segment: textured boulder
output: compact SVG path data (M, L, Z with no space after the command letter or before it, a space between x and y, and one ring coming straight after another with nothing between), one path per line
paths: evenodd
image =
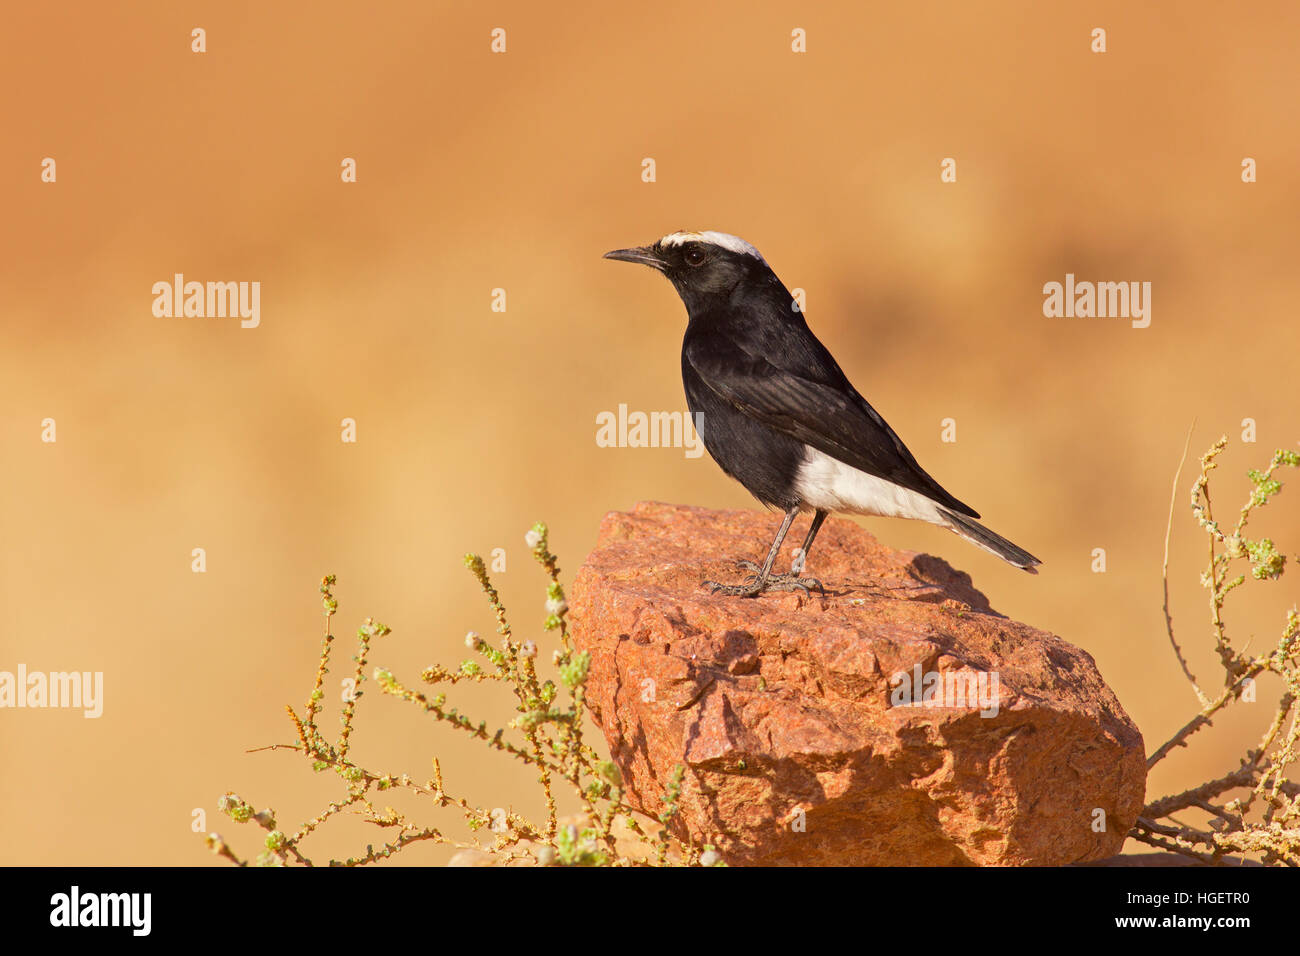
M607 514L595 549L576 577L571 596L574 641L593 656L587 698L625 778L630 802L655 815L675 764L687 767L678 821L698 841L713 843L730 864L1049 865L1102 859L1118 852L1144 801L1145 771L1143 740L1087 653L1050 634L997 615L965 575L933 556L890 550L849 520L830 518L822 529L806 571L825 581L828 596L781 592L745 599L710 594L701 579L739 580L735 560L764 554L780 519L772 514L641 503L632 512ZM778 568L784 570L808 526L806 516L794 524Z

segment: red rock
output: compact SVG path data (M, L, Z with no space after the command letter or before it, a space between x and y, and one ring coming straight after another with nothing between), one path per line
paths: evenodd
M806 572L826 582L828 596L778 592L750 599L714 595L700 585L702 579L740 580L737 559L762 560L781 517L773 514L641 503L630 513L609 513L602 523L597 545L576 577L570 600L574 640L592 656L587 699L625 778L629 802L655 815L675 764L688 768L678 823L696 841L714 844L728 863L771 865L1049 865L1101 859L1117 854L1144 801L1144 741L1086 652L1042 631L996 614L964 573L929 555L890 550L849 520L830 518L819 535ZM896 675L985 673L985 695L950 696L947 707L895 706ZM808 526L806 516L792 527L778 570L784 570Z

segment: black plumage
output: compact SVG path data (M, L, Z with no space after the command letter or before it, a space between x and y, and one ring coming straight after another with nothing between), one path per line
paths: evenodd
M647 264L663 272L675 286L689 313L682 349L682 373L688 404L707 450L724 471L747 488L760 502L786 511L786 518L762 568L744 561L756 574L740 586L705 582L729 593L751 596L764 590L821 587L815 579L800 577L801 567L783 576L770 571L792 518L803 509L817 512L800 557L804 557L828 511L913 517L940 524L1016 565L1032 572L1039 560L974 521L980 515L942 488L919 464L888 424L855 389L832 356L811 331L793 298L756 249L732 235L708 232L670 234L649 247L611 251L606 257Z

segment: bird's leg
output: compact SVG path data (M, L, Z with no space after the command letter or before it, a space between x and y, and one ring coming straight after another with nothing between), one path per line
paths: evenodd
M702 586L711 588L714 593L722 593L734 596L752 597L766 590L792 590L796 589L807 591L807 586L791 582L786 575L778 582L771 578L771 568L779 554L781 545L795 517L800 511L796 505L788 511L773 542L766 560L761 568L747 562L757 573L742 584L728 585L713 581L703 581Z
M822 510L817 510L803 544L792 563L791 572L784 574L769 575L768 589L793 590L802 590L807 592L814 587L825 593L824 587L818 578L802 576L807 556L820 528L829 512ZM740 561L739 566L755 571L759 570L758 566L749 561Z
M808 554L820 528L828 513L827 511L818 509L816 512L802 546L796 559L792 562L791 575L796 576L804 570Z

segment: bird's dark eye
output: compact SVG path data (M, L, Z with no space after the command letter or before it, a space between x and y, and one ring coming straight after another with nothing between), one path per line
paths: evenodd
M708 258L708 254L703 250L697 247L692 247L685 250L683 256L685 262L691 266L701 266Z

